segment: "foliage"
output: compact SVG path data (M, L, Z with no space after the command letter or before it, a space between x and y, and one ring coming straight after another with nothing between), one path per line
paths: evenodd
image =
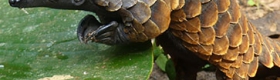
M134 44L127 46L111 46L95 43L83 44L79 42L76 36L76 28L78 23L85 15L90 13L79 11L58 10L42 8L30 9L26 9L29 14L26 14L22 11L16 8L9 7L7 0L1 0L0 13L0 76L0 80L17 80L21 79L26 80L32 80L59 75L70 75L71 79L78 80L84 79L87 80L125 80L148 79L152 69L153 60L151 43Z

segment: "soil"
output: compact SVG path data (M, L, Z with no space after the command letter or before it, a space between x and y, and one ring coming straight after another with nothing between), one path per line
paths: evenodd
M280 33L280 0L254 0L256 3L256 5L254 6L247 5L247 0L239 0L241 6L241 10L245 13L248 19L253 25L257 27L257 28L263 35L268 37L269 36L274 39L279 41L280 43L280 37L279 39ZM169 80L165 73L163 73L155 64L153 71L149 80ZM197 80L216 80L214 71L206 72L207 71L202 71L198 73L198 75ZM280 80L280 78L274 77L272 80ZM269 77L265 80L271 80L270 77Z

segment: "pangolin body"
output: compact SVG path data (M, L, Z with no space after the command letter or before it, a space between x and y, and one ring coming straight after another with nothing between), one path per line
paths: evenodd
M259 65L262 65L268 68L271 68L275 66L280 67L280 43L279 43L261 35L261 34L247 19L245 15L240 12L240 7L236 0L47 0L51 2L58 2L51 5L46 3L42 3L38 0L30 0L31 3L32 1L37 5L22 5L24 4L28 4L28 1L22 0L18 2L14 0L10 0L11 6L22 7L49 7L53 8L85 10L95 12L100 19L100 23L92 16L85 17L81 22L78 29L78 35L81 41L87 42L89 40L112 45L130 42L143 42L155 38L159 44L163 47L164 51L170 55L175 64L177 75L177 79L195 79L196 73L203 66L208 63L215 65L226 78L220 76L220 79L249 79L249 77L255 77ZM57 4L64 4L66 5L53 6ZM20 2L24 2L23 4L19 5Z

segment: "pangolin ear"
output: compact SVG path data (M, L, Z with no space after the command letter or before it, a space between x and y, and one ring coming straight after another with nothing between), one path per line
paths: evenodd
M72 3L77 6L78 6L82 5L85 1L86 0L72 0Z

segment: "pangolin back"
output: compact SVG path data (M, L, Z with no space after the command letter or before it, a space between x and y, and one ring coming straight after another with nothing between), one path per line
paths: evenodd
M236 0L189 0L185 0L185 4L183 8L177 10L173 10L171 14L171 22L169 28L173 35L182 40L182 43L184 47L191 51L204 60L206 60L218 67L228 78L234 78L232 79L241 78L248 79L248 76L253 78L256 74L259 64L259 63L271 69L274 65L280 67L280 58L279 60L280 50L279 43L272 40L266 37L263 37L259 31L257 31L256 27L249 22L248 21L245 15L241 13L239 5Z
M175 37L181 41L177 44L183 45L185 49L187 49L191 51L202 59L208 61L216 66L229 78L237 78L235 77L243 78L254 77L257 71L259 63L269 68L276 66L280 67L280 57L279 59L280 51L280 43L274 41L266 37L263 37L259 31L257 31L256 27L248 21L245 15L241 13L239 5L236 0L137 0L128 1L124 0L117 0L116 4L112 4L106 8L110 11L118 10L123 7L131 12L134 19L133 24L137 23L141 25L132 29L136 33L128 33L129 39L133 42L138 42L145 41L148 39L154 38L168 30ZM101 5L102 0L98 0ZM118 5L122 2L122 6ZM191 56L183 56L187 58ZM114 1L116 0L106 0L109 1ZM170 54L177 54L175 53L167 53ZM175 55L170 57L176 57Z
M107 6L107 9L110 11L118 10L123 7L130 11L133 17L133 24L138 24L140 25L126 30L134 30L134 33L127 33L131 42L138 42L145 41L148 39L154 38L163 33L169 31L168 35L174 36L180 41L175 44L182 45L186 49L190 51L200 57L201 59L206 60L212 64L218 67L220 71L224 73L228 78L233 79L239 78L248 79L248 76L253 78L256 74L259 64L261 64L269 68L276 66L280 67L280 61L279 57L280 53L280 43L277 42L265 37L258 31L254 25L249 22L244 14L240 10L239 5L236 0L137 0L124 2L127 0L117 0L118 4L112 4L112 6ZM168 53L174 58L179 57L171 55L177 53ZM122 6L115 6L122 2ZM183 56L183 58L188 58L192 56ZM98 0L101 5L102 0ZM116 1L114 0L106 0L109 1ZM157 40L163 42L165 41L159 40Z

